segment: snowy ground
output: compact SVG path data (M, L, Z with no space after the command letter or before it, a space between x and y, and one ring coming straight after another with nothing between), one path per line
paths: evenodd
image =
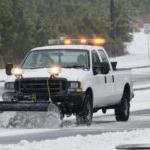
M115 146L122 144L147 144L149 143L150 135L150 129L146 130L138 130L127 132L126 131L122 132L108 133L104 133L100 135L89 135L84 137L79 135L78 135L74 137L61 138L56 140L47 140L39 142L35 142L37 141L31 143L27 141L22 140L19 144L15 145L0 145L0 150L51 150L49 149L56 150L92 150L115 150Z
M101 149L104 150L114 150L116 145L125 144L132 144L139 143L137 144L149 143L150 135L150 129L144 129L142 130L129 131L109 133L104 133L100 135L94 135L82 136L78 135L75 137L60 138L55 140L47 140L39 142L34 141L36 142L21 141L19 144L15 145L0 145L0 150L47 150L51 149L56 150L77 150L75 149L84 150L92 150L90 149L97 150ZM118 61L118 67L132 67L139 66L150 65L150 63L147 56L147 51L146 34L145 36L142 29L141 32L134 34L134 41L130 44L128 45L127 49L130 53L128 55L116 58L114 59ZM149 109L150 107L150 99L149 101L150 94L150 90L145 90L143 91L136 91L135 93L135 97L132 101L131 106L131 111ZM0 131L0 136L7 136L30 133L31 132L45 132L51 129L38 129L33 130L25 129L5 129L1 128ZM144 68L146 69L136 69L132 70L133 75L136 76L144 82L142 82L137 84L136 87L141 87L145 86L150 87L150 82L145 81L143 80L143 76L148 79L150 74L150 69L148 68ZM2 71L0 78L0 80L4 80L5 78L4 71ZM99 111L98 113L93 116L98 116L103 114ZM109 110L108 114L112 114L114 112L110 111ZM89 128L94 128L97 126L92 126ZM69 118L69 119L73 120L73 117ZM3 85L3 83L0 83L0 85L4 86Z
M77 150L75 149L84 150L92 150L90 149L97 150L101 149L104 150L115 150L115 146L122 144L149 144L150 134L150 129L144 129L142 130L127 131L119 132L113 132L105 133L98 135L90 135L84 136L78 135L74 137L69 137L61 138L54 140L46 140L39 142L33 141L35 142L30 142L23 140L19 143L18 144L4 145L0 145L0 150L47 150L51 149L56 150ZM150 108L150 103L149 99L150 95L150 90L146 90L144 91L139 91L135 92L135 97L132 101L131 106L131 111L148 109ZM1 135L0 134L1 137L8 136L25 134L30 133L39 133L46 132L51 130L53 129L31 129L0 129ZM93 129L98 128L102 128L99 126L93 125L90 127L81 127L78 129L85 129L89 128ZM99 115L103 115L100 112L93 116L95 117ZM110 110L109 114L113 113ZM52 130L56 130L58 129L54 129Z
M150 109L150 90L144 90L142 91L138 91L134 93L135 95L136 96L132 99L131 104L131 111L142 110L146 109Z
M128 44L127 43L127 48L126 48L128 53L127 55L115 58L118 62L118 67L128 67L126 68L133 67L142 66L146 65L150 65L150 58L148 56L147 38L147 35L145 35L143 29L141 29L141 31L134 34L133 41L134 42L132 42Z

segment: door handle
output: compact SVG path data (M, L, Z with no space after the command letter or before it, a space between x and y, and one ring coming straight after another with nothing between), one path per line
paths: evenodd
M115 78L113 74L112 76L112 82L114 83L115 82Z
M107 84L107 78L108 77L104 76L105 84Z

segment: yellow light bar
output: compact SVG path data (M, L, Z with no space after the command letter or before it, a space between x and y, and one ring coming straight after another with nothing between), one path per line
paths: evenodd
M96 45L102 45L106 43L106 40L103 38L97 38L93 39L93 44Z
M70 45L72 43L71 39L65 39L64 42L65 45Z
M49 40L49 42L51 45L54 44L62 44L67 45L76 44L87 45L85 44L89 45L91 44L92 45L104 45L106 43L106 39L104 38L99 38L99 37L91 39L87 39L83 37L81 39L77 39L67 38Z

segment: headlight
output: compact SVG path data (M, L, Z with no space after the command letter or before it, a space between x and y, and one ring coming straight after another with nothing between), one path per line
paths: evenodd
M24 71L20 68L17 67L12 69L12 74L16 76L17 77L18 77L22 76L23 72Z
M73 82L69 82L69 87L68 91L72 91L81 92L82 90L81 83L77 81L71 81Z
M5 84L5 89L14 89L14 82L8 82L6 83Z
M61 68L58 66L52 66L54 67L50 68L48 72L52 75L56 76L60 74L61 72Z

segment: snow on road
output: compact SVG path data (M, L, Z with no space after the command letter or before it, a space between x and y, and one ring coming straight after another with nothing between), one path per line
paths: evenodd
M144 90L142 91L138 91L134 93L135 95L136 96L132 99L131 104L131 111L142 110L146 109L150 109L150 90Z
M27 134L34 133L38 133L43 132L41 133L49 131L58 130L56 129L37 129L39 130L35 129L10 129L12 128L8 129L6 128L1 128L0 131L0 137L4 137L18 135Z
M30 143L30 142L24 140L19 143L20 144L14 145L16 144L8 145L0 145L0 150L51 150L49 149L56 150L100 150L115 150L115 146L122 144L147 144L149 143L150 135L150 129L146 129L148 130L137 130L128 132L124 131L125 132L104 133L100 135L94 135L82 136L78 135L74 137L70 137L60 138L56 140L47 140L39 142L33 141L35 142Z

